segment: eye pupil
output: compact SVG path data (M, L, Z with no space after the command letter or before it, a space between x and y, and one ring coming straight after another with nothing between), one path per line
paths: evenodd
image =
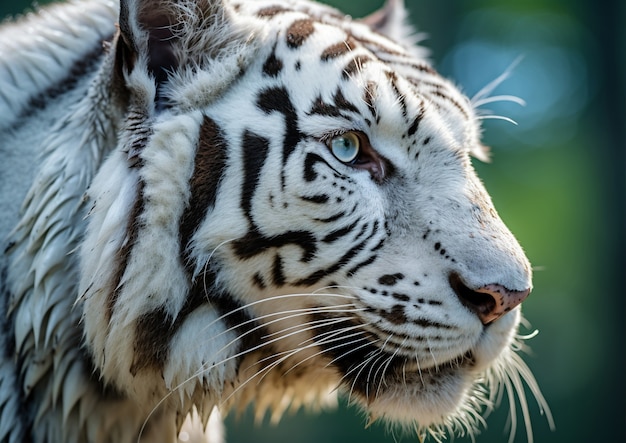
M348 132L335 137L331 141L330 145L332 152L338 160L345 163L349 163L354 161L358 157L360 149L360 141L356 134Z

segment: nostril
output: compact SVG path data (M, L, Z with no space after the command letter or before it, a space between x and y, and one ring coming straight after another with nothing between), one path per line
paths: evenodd
M474 290L468 287L463 281L458 274L452 273L449 278L450 285L462 303L469 309L477 315L483 324L488 324L510 311L521 303L530 294L530 289L519 291L512 291L499 284L491 284L483 286Z
M488 293L474 291L465 285L458 274L454 273L449 276L450 285L462 303L473 312L474 312L482 319L495 309L496 305L496 299Z

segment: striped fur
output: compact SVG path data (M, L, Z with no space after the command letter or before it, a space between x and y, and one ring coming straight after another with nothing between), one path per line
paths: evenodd
M268 408L277 420L288 405L332 403L336 386L366 410L371 420L384 419L436 437L445 432L473 432L502 386L520 391L520 377L525 379L543 408L545 404L530 372L514 352L521 302L531 290L531 268L520 246L500 219L470 163L469 155L483 156L479 119L469 100L431 68L405 24L402 2L391 0L382 11L358 22L331 8L304 0L218 1L122 0L120 7L105 0L85 0L57 6L5 26L0 31L0 86L2 185L0 234L8 239L2 261L2 358L0 362L0 442L95 442L175 441L182 431L201 441L219 441L206 425L210 415L254 402L260 415ZM344 162L332 147L358 143L355 158Z

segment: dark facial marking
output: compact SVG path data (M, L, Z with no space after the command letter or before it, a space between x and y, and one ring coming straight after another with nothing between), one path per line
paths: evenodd
M315 31L313 21L309 19L302 19L298 20L291 24L287 31L286 41L288 46L293 49L299 48L305 41Z
M243 172L244 180L242 188L241 201L241 208L242 208L251 228L254 224L251 212L251 201L254 195L254 192L258 185L260 174L265 163L269 149L269 140L247 131L246 131L243 137Z
M200 130L198 147L196 151L194 169L190 183L190 196L189 203L181 218L180 227L181 248L186 248L192 236L205 216L208 210L212 209L215 203L219 183L224 173L227 157L228 148L219 127L212 119L205 117Z
M284 115L285 119L285 130L283 142L283 159L281 171L281 185L284 190L285 184L285 174L284 169L289 156L304 136L298 129L298 118L297 113L291 101L289 92L283 87L273 87L264 90L259 94L256 105L266 113L278 112Z
M257 16L261 18L271 18L278 14L289 12L293 11L291 9L285 8L281 6L271 6L262 9L257 12Z
M114 290L109 293L106 303L106 310L104 314L107 320L110 320L116 307L117 300L122 289L122 279L132 252L132 250L137 240L139 234L139 230L144 226L140 221L140 217L144 210L144 200L143 191L145 184L140 180L137 186L137 193L134 205L129 217L127 227L127 239L119 250L116 255L117 267L112 284Z
M263 253L272 248L280 248L292 244L298 246L303 250L303 254L301 258L301 262L308 262L313 258L317 250L316 239L310 232L304 231L287 231L278 235L270 236L264 236L255 229L248 232L243 238L233 241L231 244L238 257L242 259L248 259Z
M347 64L343 71L343 78L346 80L350 79L353 75L357 73L367 62L372 61L372 57L365 55L357 55Z
M348 37L346 40L335 44L328 47L322 52L321 57L321 61L327 61L341 56L353 50L356 46L356 41L352 37Z
M274 49L263 65L263 73L268 76L273 77L277 77L283 69L283 64L281 60L277 58L275 52L275 47Z
M378 278L378 283L385 286L392 286L396 285L398 281L402 280L405 276L401 273L398 273L394 274L387 274L382 276Z
M413 136L417 131L419 127L419 125L424 116L424 108L420 107L419 111L408 130L407 133L408 136Z

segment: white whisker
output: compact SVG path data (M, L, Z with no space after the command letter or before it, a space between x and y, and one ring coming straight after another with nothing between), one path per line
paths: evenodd
M258 361L254 364L256 365L273 358L282 355L282 357L273 362L269 365L256 372L250 377L239 385L229 396L222 400L222 404L226 402L253 379L262 374L262 376L259 382L264 379L267 374L274 368L301 351L318 346L318 343L312 343L303 347L298 347L292 350L280 352L280 353L273 354ZM302 332L301 329L288 334L288 336ZM271 341L272 342L288 337L286 336L282 336ZM309 329L311 329L319 326L310 326ZM348 328L344 328L342 331L348 330ZM286 372L292 371L293 367ZM354 326L350 328L356 328Z
M497 120L503 120L513 124L517 126L518 124L516 121L511 118L504 116L489 114L483 114L485 115L480 115L476 117L480 120L490 120L488 119Z
M289 330L296 329L302 331L306 329L299 329L308 324L314 324L320 322L324 322L329 320L333 321L340 322L352 319L352 317L339 317L330 319L314 320L304 324L299 324L290 326L279 331L273 332L266 335L262 338L270 337L281 334ZM332 309L333 310L321 308L314 308L319 310L312 311L308 307L307 310L300 315L308 315L318 313L348 314L359 312L363 312L366 308L355 308L342 310L334 309L341 306L333 306ZM352 306L350 305L342 305L345 306Z
M236 240L236 238L232 238L222 242L215 247L211 252L207 258L201 261L196 264L196 269L193 275L192 280L196 279L198 275L202 274L203 278L203 285L204 293L207 294L209 293L207 286L206 278L208 267L213 256L218 249L228 243ZM199 267L199 263L203 263L201 267L202 271L200 271Z
M490 96L491 93L501 84L509 78L513 71L523 58L524 57L520 56L513 61L506 70L495 79L490 82L475 94L470 100L474 107L477 107L476 103L481 101Z
M354 377L354 379L350 389L349 402L351 397L354 387L362 372L365 368L369 366L371 372L372 360L380 358L379 356L383 352L379 348L374 351L370 352L370 356L364 361L351 370L346 372L346 376L350 374L356 370L360 365L360 368ZM366 388L366 397L368 397L368 391ZM366 381L370 379L368 378Z
M512 102L517 104L521 106L525 106L526 102L519 97L511 95L501 95L497 96L493 96L484 98L472 103L477 108L486 104L497 102Z
M306 348L328 344L338 340L342 340L342 343L328 348L325 348L318 352L308 357L293 365L290 369L284 373L287 374L298 366L313 358L328 352L329 351L351 344L357 343L365 338L362 337L360 332L344 335L339 338L335 338L328 340L315 342L315 343L311 345L307 345ZM350 342L345 342L344 339L361 336L358 340L354 340ZM347 327L346 329L341 331L342 332L350 330ZM342 357L348 354L346 352ZM356 328L354 327L350 329Z
M383 372L381 374L379 381L379 386L377 390L376 397L378 397L383 382L385 382L385 386L386 385L385 378L385 374L388 368L391 363L396 357L400 350L403 346L407 339L406 336L400 346L397 347L393 354L389 356L383 368ZM405 364L403 366L403 373L404 375ZM406 384L406 380L405 378L405 382ZM383 347L384 349L384 344Z

